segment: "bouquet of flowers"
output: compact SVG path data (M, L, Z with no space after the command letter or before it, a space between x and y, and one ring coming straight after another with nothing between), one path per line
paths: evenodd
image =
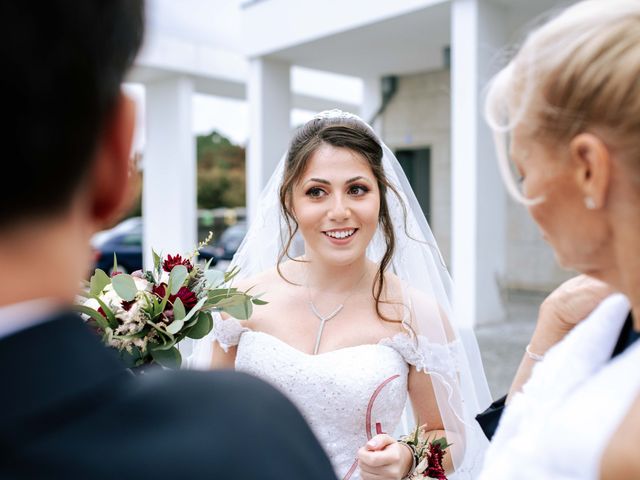
M446 449L450 446L445 437L428 439L422 429L419 425L410 437L403 437L402 441L410 447L418 463L414 471L410 472L407 478L410 480L419 480L431 478L439 480L447 480L446 474L443 464L443 459L446 454Z
M237 269L225 273L209 268L211 260L201 267L192 261L205 241L190 256L183 259L180 255L161 257L153 251L154 271L137 271L129 275L115 271L118 260L114 257L114 270L110 277L101 269L96 269L80 299L77 309L97 331L106 345L117 349L121 357L129 367L138 367L154 363L170 368L180 368L181 356L175 345L186 337L200 339L207 335L213 327L211 311L223 311L238 319L249 319L253 306L267 303L257 297L231 287L231 281L237 273Z

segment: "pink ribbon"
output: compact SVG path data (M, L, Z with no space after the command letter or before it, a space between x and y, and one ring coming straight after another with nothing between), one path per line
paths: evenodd
M373 437L371 430L371 416L374 402L385 386L392 381L401 376L397 374L388 378L379 385L373 393L369 401L366 412L365 421L365 431L368 441ZM349 480L355 471L358 465L358 459L355 460L347 473L343 478L343 480ZM376 434L383 434L381 423L377 422L375 423L376 430Z

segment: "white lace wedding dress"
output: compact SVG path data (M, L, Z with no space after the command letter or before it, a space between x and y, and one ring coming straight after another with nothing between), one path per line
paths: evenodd
M437 354L444 349L453 347L420 342L419 349L407 334L401 333L375 344L354 346L315 355L304 353L268 334L250 330L233 318L223 320L215 314L213 336L224 349L237 345L236 370L252 374L273 384L288 396L298 407L325 449L339 478L360 479L360 473L355 463L357 451L372 436L376 435L376 423L386 433L393 434L400 420L407 398L407 377L411 365L447 376L455 375L454 366L445 364L437 359L448 356Z

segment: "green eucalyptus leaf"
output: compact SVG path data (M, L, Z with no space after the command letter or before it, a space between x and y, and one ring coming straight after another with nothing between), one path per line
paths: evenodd
M229 282L230 281L238 274L240 270L238 266L235 266L232 270L225 272L224 278L225 282Z
M152 311L151 318L155 319L157 317L161 314L163 310L162 305L162 299L161 299L155 295L154 294L152 300L151 298L152 306Z
M233 317L240 320L246 320L250 318L253 309L253 305L248 297L238 295L230 298L218 303L219 308Z
M137 288L133 279L130 275L126 274L119 274L112 278L113 287L116 292L122 299L126 301L130 301L134 300L137 292Z
M170 334L175 335L182 329L184 325L184 321L182 320L175 320L170 324L168 325L166 329Z
M221 270L209 269L204 272L205 277L209 286L213 288L219 285L224 282L224 274Z
M105 287L111 283L111 279L104 271L100 269L96 269L93 275L90 280L90 296L96 296L101 294Z
M169 290L171 295L175 295L183 285L188 275L188 269L183 265L178 265L173 267L170 273L169 282Z
M207 301L207 297L200 299L183 319L185 322L192 318L202 307Z
M124 362L126 368L131 368L136 367L143 363L144 363L144 356L138 347L133 346L130 353L125 350L119 352L120 359Z
M158 334L161 338L160 339L161 344L157 344L154 348L158 348L167 349L166 345L162 345L162 343L169 343L171 344L175 343L175 339L173 335L169 332L162 326L158 324L148 320L145 322L154 329ZM158 319L162 321L162 318Z
M209 304L215 304L220 301L238 292L236 288L220 288L218 289L210 290L207 294Z
M180 353L176 347L173 346L167 350L155 349L150 350L151 355L156 362L165 367L172 369L179 369L181 365L181 357Z
M163 343L154 344L153 349L156 350L167 350L171 348L175 345L175 338L174 340L172 336L171 339L168 340Z
M195 317L188 319L190 320L184 320L185 322L185 326L183 330L186 331L196 324L198 320L198 315L193 316Z
M114 314L110 308L106 305L106 303L97 296L92 297L97 301L105 313L110 327L113 329L117 328L118 324L118 322Z
M197 321L187 332L187 337L194 339L200 339L204 337L212 330L213 324L211 315L207 312L202 311L198 314Z
M267 305L269 302L262 300L259 299L254 297L252 300L251 300L254 305Z
M154 270L159 272L161 270L162 260L161 256L156 252L152 248L152 256L153 260Z
M165 291L165 294L160 304L160 312L163 312L165 309L170 295L170 291L168 287Z
M186 314L185 308L180 298L176 298L173 305L174 316L175 320L182 320L185 318Z
M79 312L87 315L94 319L100 328L105 329L109 328L109 324L106 318L97 311L89 307L81 305L74 305L73 309Z

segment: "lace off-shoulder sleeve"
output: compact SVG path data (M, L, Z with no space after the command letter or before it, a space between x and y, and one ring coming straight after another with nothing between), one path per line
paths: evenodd
M245 327L236 319L232 317L225 319L223 319L219 313L215 312L212 314L213 320L213 339L219 343L222 349L227 352L230 346L237 346L243 333L249 329Z
M409 364L416 367L417 371L433 372L438 373L446 378L454 378L459 367L460 341L456 340L450 343L446 344L431 342L424 336L412 337L405 333L400 333L390 338L383 339L380 343L395 349L404 359Z

